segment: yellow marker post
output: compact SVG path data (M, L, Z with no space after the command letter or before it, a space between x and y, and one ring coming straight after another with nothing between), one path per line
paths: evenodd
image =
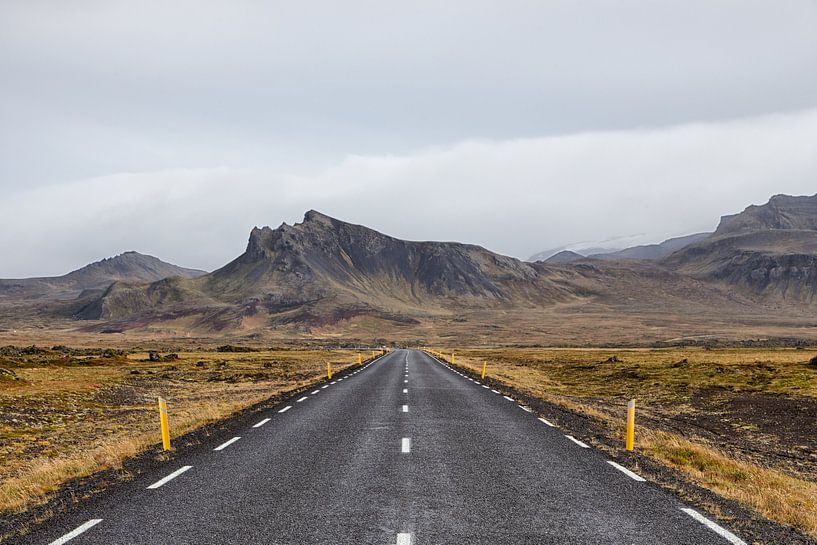
M362 364L363 360L362 359L362 354L360 353L358 353L358 364Z
M163 446L163 450L167 451L171 450L169 430L169 425L166 400L159 396L158 401L160 416L161 433Z
M625 447L627 451L634 451L634 439L635 417L635 400L631 400L628 402L627 413L627 420L626 443Z
M487 362L483 362L483 366L481 375L481 379L483 379L484 380L486 373Z
M451 356L451 363L453 366L454 362L454 353L452 353Z
M328 380L331 380L332 378L332 372L331 365L328 361L327 363L327 376Z

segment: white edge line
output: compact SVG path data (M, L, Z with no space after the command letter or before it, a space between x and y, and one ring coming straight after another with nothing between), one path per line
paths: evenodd
M321 389L325 389L329 387L329 385L325 385L321 387Z
M744 541L731 532L710 520L691 508L682 508L681 510L722 537L724 538L734 545L747 545Z
M320 391L321 390L316 390L312 392L311 395L315 395L319 393Z
M518 405L520 409L521 409L529 413L533 412L532 411L531 409L525 406L519 405Z
M147 487L147 489L157 489L178 476L192 468L192 466L184 466L177 470L153 484Z
M506 396L502 396L507 400L510 401L514 401L514 399L510 397L505 395Z
M547 420L543 418L538 418L538 420L550 427L556 427L555 424L554 424Z
M289 405L279 410L278 413L283 413L287 411L293 407Z
M499 394L500 392L494 389L491 389L491 392L496 393L494 394Z
M567 438L579 446L583 448L589 448L589 446L581 441L569 435L565 435Z
M305 395L304 397L299 398L296 402L299 403L308 399Z
M237 436L225 442L212 450L216 451L221 451L237 441L242 437L238 436Z
M270 418L266 418L260 421L256 424L252 426L254 428L258 428L264 425L271 420Z
M646 479L626 468L615 462L610 460L611 461L606 462L630 478L636 481L645 483Z
M62 545L74 538L85 532L102 521L102 519L92 519L78 527L74 530L68 533L54 541L48 545Z

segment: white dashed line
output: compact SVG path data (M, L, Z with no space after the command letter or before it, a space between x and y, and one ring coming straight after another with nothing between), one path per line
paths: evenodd
M503 396L506 400L510 401L514 401L514 399L508 396Z
M533 412L532 411L531 409L525 406L519 405L518 405L520 409L521 409L529 413Z
M687 508L682 508L681 510L725 539L734 545L746 545L746 543L735 535L729 531L705 517L693 509Z
M411 534L409 533L398 533L397 538L396 545L411 545L412 541Z
M231 439L213 449L215 451L221 451L223 450L240 439L240 436Z
M404 383L408 383L408 380L404 380Z
M408 392L408 389L405 389L404 387L403 392L405 394L409 393Z
M402 412L407 413L408 411L408 405L403 405L402 408Z
M278 411L279 413L283 413L287 411L293 407L291 406L287 406Z
M489 386L485 385L482 385L483 388L489 389Z
M491 389L491 392L496 393L494 394L499 394L500 392L494 389Z
M329 385L325 385L321 387L321 389L325 389L329 387Z
M632 479L639 482L645 482L646 480L642 477L622 466L613 461L606 462Z
M256 428L258 428L264 425L272 419L268 418L265 418L256 424L251 427Z
M192 466L184 466L179 469L165 477L161 479L155 483L147 487L147 489L157 489L159 488L171 480L177 477L192 468Z
M332 385L336 384L337 381L334 381L330 382L330 385Z
M299 403L302 402L308 399L305 395L304 397L300 398L295 402Z
M402 438L401 452L404 453L410 453L411 446L411 442L410 438Z
M569 435L565 435L567 438L579 446L583 448L589 448L589 446L581 441Z
M545 424L550 427L556 427L555 424L554 424L547 420L543 418L538 418L539 421Z
M48 545L62 545L85 532L102 521L102 519L91 519L74 530L52 542ZM410 535L408 534L398 534L398 545L400 542L400 535ZM408 541L404 543L411 543Z
M316 390L312 392L311 395L315 395L319 393L319 390Z

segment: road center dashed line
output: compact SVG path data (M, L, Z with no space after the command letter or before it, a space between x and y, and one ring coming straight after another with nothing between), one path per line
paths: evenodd
M51 542L49 545L62 545L85 532L102 521L102 519L91 519L74 530ZM398 538L398 545L400 542L399 535L404 535L399 533Z
M734 545L748 545L744 541L731 532L705 517L693 509L687 508L682 508L681 510L725 539Z
M404 394L407 394L408 393L408 389L406 388L404 388L403 391Z
M412 545L412 538L410 533L398 533L397 536L396 545Z
M411 442L410 438L406 437L407 438L402 438L401 448L401 452L404 453L410 453L411 447Z
M291 406L286 406L278 411L278 413L283 413L287 411L293 407Z
M252 426L254 428L258 428L264 425L271 420L270 418L266 418L260 421L256 424Z
M408 405L403 405L402 408L402 412L407 413L408 411Z
M615 462L610 460L611 461L606 462L630 478L636 481L645 483L646 479L626 468Z
M184 466L170 474L149 486L146 488L151 490L160 488L160 487L192 468L192 466Z
M242 437L238 436L229 440L224 443L213 449L215 451L221 451L225 449L229 446L237 441Z

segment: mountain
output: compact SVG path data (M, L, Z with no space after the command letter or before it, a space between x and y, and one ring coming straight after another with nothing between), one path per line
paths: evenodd
M642 245L624 249L616 252L606 253L588 254L589 258L608 260L628 259L643 260L656 260L664 258L677 251L685 247L703 240L712 235L712 233L699 233L681 237L671 238L657 244Z
M544 263L551 264L564 264L571 263L578 260L585 259L585 256L575 252L567 250L563 250L555 254L544 260Z
M637 235L618 236L599 241L590 241L576 242L563 246L544 251L539 252L529 257L526 261L531 262L544 261L562 251L570 251L584 256L588 256L594 254L603 254L616 252L639 244L643 244L648 238L646 234L635 234Z
M536 267L512 258L495 254L479 246L448 242L418 242L399 240L365 227L340 221L315 211L308 211L300 224L252 229L245 253L220 269L194 279L167 279L150 283L115 282L97 299L79 310L77 315L85 319L132 320L149 315L155 318L164 316L197 315L197 323L242 323L249 317L272 316L274 321L316 323L331 322L363 314L371 314L387 319L413 321L415 316L438 312L455 305L484 307L506 304L571 298L570 291L552 280L542 277Z
M663 260L663 265L677 272L700 279L713 281L728 285L754 295L785 300L790 302L813 303L817 294L817 196L794 196L776 195L763 205L747 207L742 213L723 217L719 226L711 237L686 247Z
M35 299L67 299L76 297L85 291L105 289L115 282L148 282L170 277L192 278L205 274L204 271L184 268L162 261L155 257L131 251L92 263L62 276L19 279L0 279L0 297L12 298L19 297Z

